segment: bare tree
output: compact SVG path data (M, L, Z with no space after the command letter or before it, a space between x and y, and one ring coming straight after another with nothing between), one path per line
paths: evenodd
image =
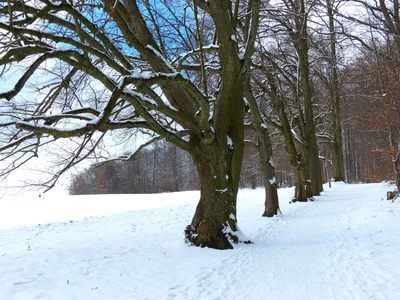
M335 181L345 181L343 152L342 133L340 115L340 93L339 72L338 68L337 45L337 37L335 19L335 13L337 10L337 6L341 1L330 0L326 0L326 9L329 21L330 53L330 78L331 83L330 85L332 109L332 128L334 143L334 160L333 158L334 166L334 175L333 177Z
M232 248L232 242L239 242L236 212L236 202L243 151L244 112L243 97L243 82L250 63L257 31L260 1L240 1L249 8L243 13L238 13L229 0L198 0L186 3L164 0L156 5L150 1L121 0L100 2L96 1L75 2L71 1L0 1L1 64L3 77L10 68L18 67L24 70L14 87L0 94L8 103L2 106L3 126L10 133L2 139L3 144L0 148L4 159L14 159L6 173L38 154L41 147L58 139L72 139L79 142L74 153L48 184L50 188L63 172L93 154L106 133L111 131L141 129L150 135L149 141L138 150L162 138L190 153L196 165L200 181L201 197L192 221L185 231L186 239L194 245L223 249ZM21 95L28 82L36 76L41 76L41 71L57 75L37 89L48 91L47 95L28 102L21 100ZM236 30L245 20L249 22L246 43L236 39ZM104 91L101 99L96 98L89 84L94 83ZM46 62L54 62L62 72L42 68ZM167 13L163 14L163 20L157 17L161 3ZM135 152L118 159L133 159ZM216 83L213 91L208 87L211 80ZM168 27L169 33L164 32L162 24ZM207 25L211 30L203 30ZM189 51L182 55L184 49Z
M295 201L304 201L319 194L322 190L322 181L314 114L314 106L315 94L312 77L309 46L310 41L308 24L310 20L310 16L315 8L316 1L288 1L282 0L266 6L262 15L263 19L260 40L257 46L258 61L253 65L257 71L251 78L261 91L260 97L265 99L273 111L264 114L265 118L281 132L291 165L296 169L296 184Z

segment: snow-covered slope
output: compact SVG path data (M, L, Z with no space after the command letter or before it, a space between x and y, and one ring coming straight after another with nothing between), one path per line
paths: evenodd
M388 184L336 185L327 189L315 202L288 204L294 190L290 189L279 190L283 216L262 219L264 197L263 190L244 190L239 193L238 216L240 228L255 244L239 245L234 250L222 251L189 247L183 243L183 229L190 222L199 194L195 192L149 195L34 198L27 207L24 200L11 202L0 199L0 295L0 299L198 299L286 299L290 300L325 299L400 299L400 203L384 200Z

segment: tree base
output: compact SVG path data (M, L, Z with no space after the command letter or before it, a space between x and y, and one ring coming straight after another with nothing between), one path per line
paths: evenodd
M220 250L233 249L233 245L240 243L248 244L252 244L251 240L244 239L240 231L233 231L229 225L225 226L221 225L217 227L215 226L216 222L210 221L202 221L196 228L191 225L188 225L185 230L185 239L188 244L192 246L203 247L207 247Z
M309 198L299 200L297 199L291 199L293 200L288 203L291 204L297 202L310 202L308 201L313 202L315 201L314 197L307 197Z
M279 214L282 215L282 213L279 207L275 210L268 210L263 213L262 217L273 217Z
M400 196L398 192L396 191L387 191L387 200L396 200Z
M344 179L340 178L333 178L333 182L341 182L346 183L346 181Z
M267 211L265 212L264 212L262 216L265 217L273 217L278 214L277 211Z

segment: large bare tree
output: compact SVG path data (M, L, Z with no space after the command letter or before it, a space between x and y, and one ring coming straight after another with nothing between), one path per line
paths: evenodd
M260 0L232 2L228 0L162 1L110 0L102 1L44 0L24 1L0 0L0 61L2 79L18 67L20 75L14 87L0 93L3 136L0 150L3 160L11 161L9 167L3 170L5 175L40 153L39 148L60 139L70 139L78 144L60 171L47 183L50 188L61 173L93 154L104 135L113 130L141 130L151 137L138 150L160 139L165 139L190 153L197 167L201 189L201 197L191 224L185 230L186 240L195 245L223 249L232 248L232 243L239 243L236 208L236 201L244 144L243 137L244 127L243 82L251 60L257 30ZM37 94L27 100L23 93L30 82L45 75L50 78L36 87ZM246 40L236 38L240 28L246 30ZM136 152L118 159L132 159Z

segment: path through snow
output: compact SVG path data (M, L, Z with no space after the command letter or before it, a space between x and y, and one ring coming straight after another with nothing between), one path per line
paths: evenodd
M382 200L389 185L381 183L357 185L335 184L332 189L327 188L321 197L317 197L315 202L288 204L293 189L280 189L280 194L283 216L271 218L262 218L263 204L263 190L246 190L239 192L238 217L242 231L253 241L254 245L239 245L235 250L221 251L188 247L183 242L183 228L189 223L194 210L198 193L188 193L134 196L135 200L121 200L120 196L102 196L101 204L98 208L92 198L81 197L79 202L67 197L58 201L77 213L65 215L73 219L66 222L60 211L52 216L52 211L57 212L57 206L47 206L41 202L48 210L40 212L42 220L62 220L62 222L15 228L16 221L6 224L0 222L3 228L0 232L0 299L216 299L286 299L290 300L325 299L400 299L400 286L398 279L400 272L400 203ZM90 205L95 216L109 214L106 203L113 208L112 212L131 211L107 216L90 218ZM8 203L0 201L0 211L7 212ZM84 215L79 213L82 206L86 207ZM31 215L30 222L38 219ZM22 218L19 223L27 225Z

